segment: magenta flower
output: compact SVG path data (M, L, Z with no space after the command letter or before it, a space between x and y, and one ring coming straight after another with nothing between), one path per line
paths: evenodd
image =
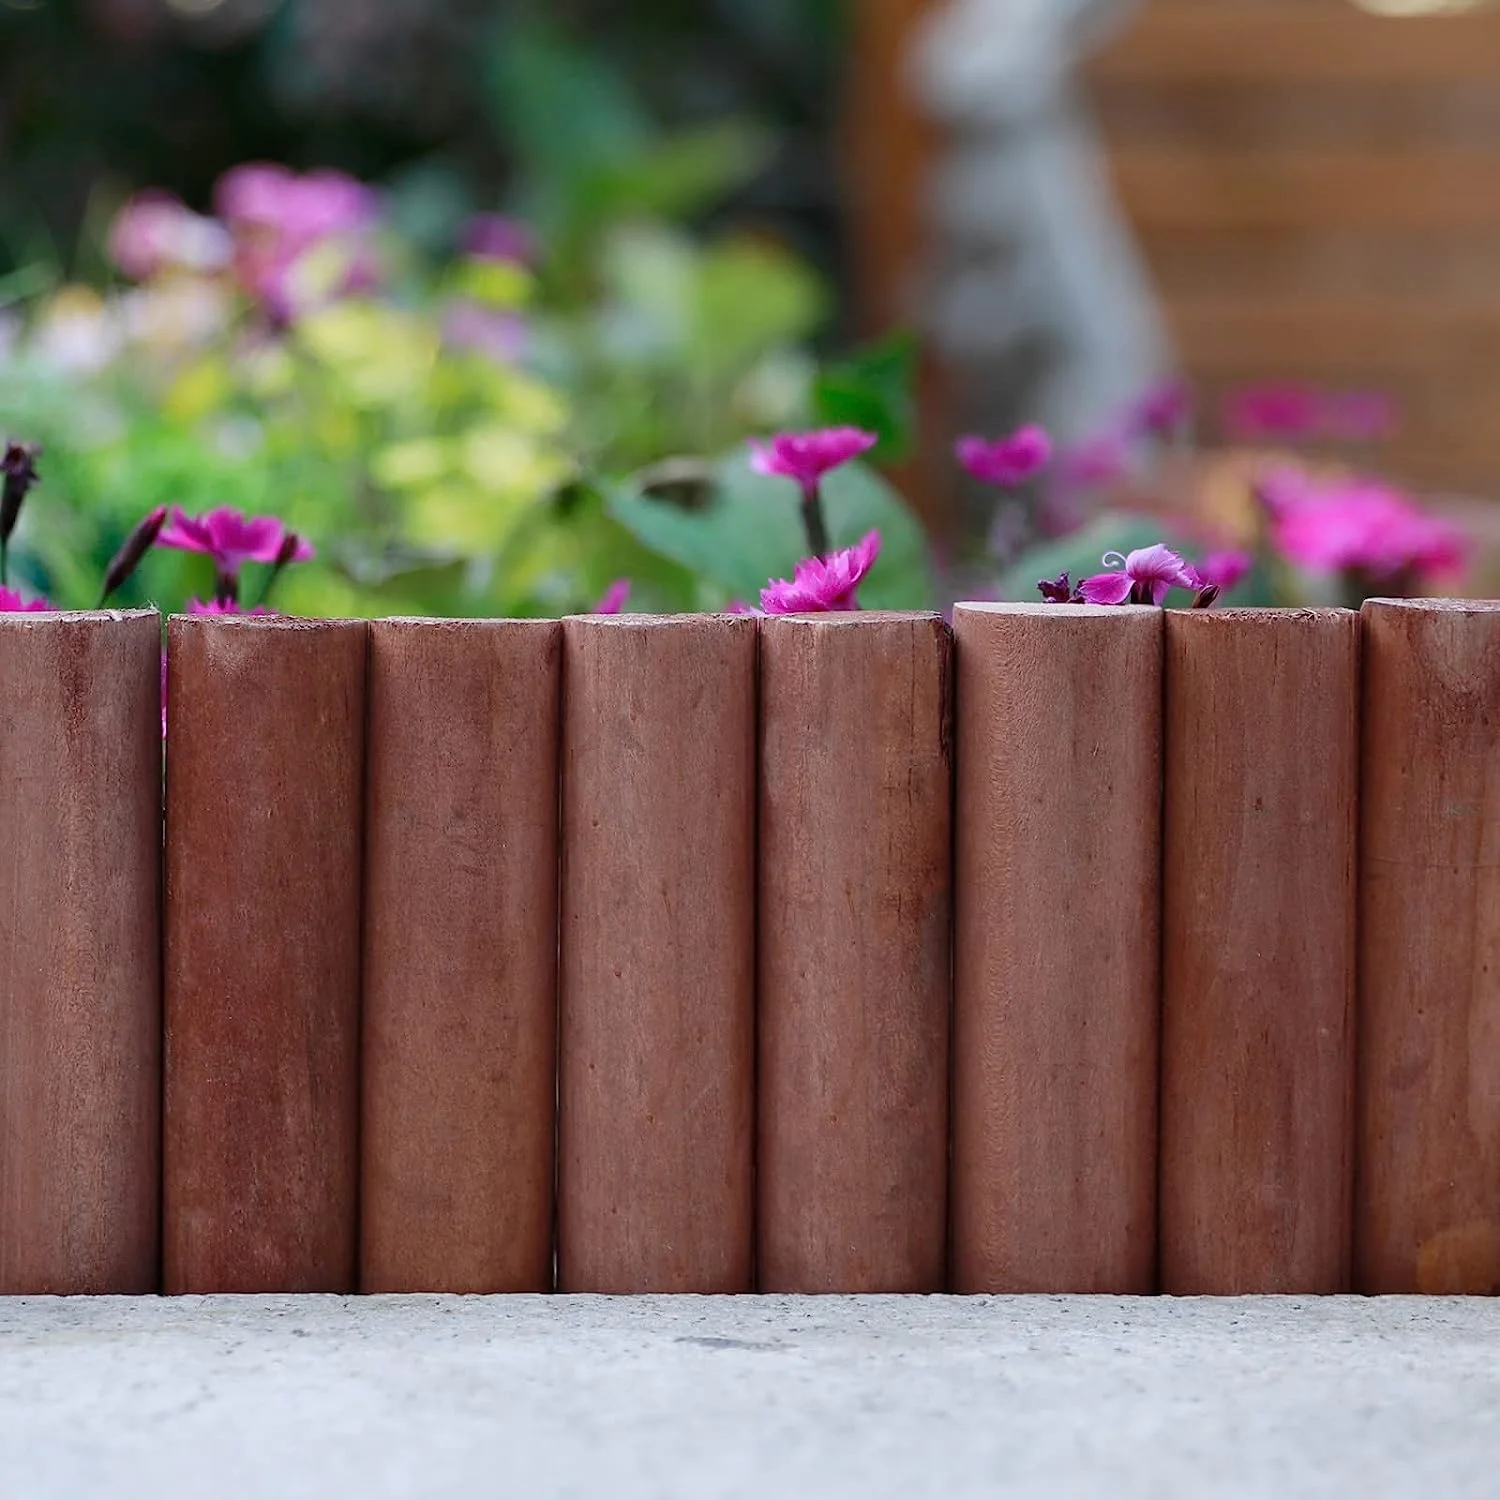
M1237 586L1252 570L1255 561L1250 553L1237 549L1229 549L1209 554L1194 570L1201 584L1217 586L1221 593L1227 593Z
M1325 406L1323 395L1311 387L1294 382L1251 386L1233 394L1226 402L1223 417L1226 430L1237 441L1303 441L1318 436L1322 432Z
M1064 571L1054 579L1038 581L1037 587L1045 603L1055 604L1077 603L1082 602L1082 596L1071 584L1069 571Z
M128 201L113 220L108 237L108 253L119 270L132 280L145 281L171 268L207 275L224 270L231 262L233 247L231 236L218 221L193 213L177 197L159 190L145 190Z
M1032 477L1049 462L1052 455L1052 443L1047 433L1040 426L1030 425L1021 428L1006 438L990 441L978 436L968 436L960 439L956 446L956 453L961 463L970 475L984 483L1007 488L1019 485Z
M187 602L185 613L192 616L275 617L277 612L263 606L245 608L232 599L218 599L211 601L192 599Z
M878 531L871 531L856 546L835 552L825 557L809 557L798 563L792 581L772 580L761 593L761 604L765 613L778 615L800 613L853 611L858 609L857 590L879 557L881 541Z
M536 254L535 236L529 226L517 220L495 213L480 213L471 217L465 226L460 239L462 253L474 260L529 265L534 261Z
M1151 604L1161 606L1172 586L1198 592L1199 580L1193 569L1177 554L1160 542L1149 547L1133 551L1127 556L1117 553L1106 554L1103 559L1104 567L1117 569L1084 580L1079 588L1084 602L1095 605Z
M1191 419L1194 405L1191 389L1182 381L1168 381L1146 392L1130 414L1127 425L1132 434L1171 437L1182 431Z
M1273 511L1272 537L1278 549L1295 564L1317 575L1355 571L1375 580L1398 579L1408 574L1424 579L1461 574L1466 561L1467 541L1464 531L1446 521L1423 513L1406 496L1373 481L1353 481L1322 488L1306 483L1300 492L1282 492Z
M25 600L18 592L0 584L0 613L49 612L55 612L56 607L44 599Z
M763 612L741 600L731 600L725 607L724 613L732 615L758 615Z
M752 468L764 475L788 478L796 482L806 494L815 492L826 474L872 449L879 441L875 434L850 427L841 427L798 434L776 435L768 444L752 441Z
M604 595L591 612L596 615L617 615L621 613L629 598L632 586L630 579L618 579L610 585Z
M158 538L159 546L208 554L225 577L235 577L246 562L276 564L289 534L278 518L258 516L247 517L237 509L218 508L196 518L187 516L179 507L174 507L171 518L163 528ZM295 545L290 561L306 561L316 556L313 547L300 538Z
M792 479L802 491L802 517L810 551L815 558L826 558L833 551L821 503L821 483L826 474L875 447L879 440L876 435L853 427L841 427L796 434L779 434L766 444L751 440L751 467L760 474Z

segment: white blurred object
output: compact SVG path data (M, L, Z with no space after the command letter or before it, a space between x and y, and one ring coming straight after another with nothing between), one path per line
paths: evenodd
M1001 381L995 399L1011 409L988 412L982 391L968 395L974 418L994 426L1024 418L1041 421L1067 441L1092 434L1170 369L1171 359L1157 306L1130 233L1115 203L1097 132L1072 74L1083 56L1128 22L1137 7L1133 0L953 0L931 20L912 61L917 95L947 135L931 188L930 221L934 251L925 301L930 333L948 363L971 372L970 386L986 381L986 368L1021 366L1007 393Z

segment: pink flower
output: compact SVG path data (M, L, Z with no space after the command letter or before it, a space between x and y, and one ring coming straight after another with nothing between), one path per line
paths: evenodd
M482 354L498 364L515 364L523 357L527 344L527 324L523 318L511 311L489 308L474 300L462 299L451 303L444 314L443 337L450 347Z
M878 531L871 531L854 547L837 551L824 558L810 557L797 564L792 581L772 580L761 593L763 612L770 614L853 611L858 609L857 590L879 556L881 541Z
M1247 442L1270 440L1306 440L1319 435L1323 428L1324 400L1318 391L1301 383L1253 385L1233 394L1225 404L1223 419L1226 430L1236 441Z
M158 545L205 554L212 556L220 573L227 578L235 578L245 563L276 563L290 535L278 519L271 517L248 517L234 508L217 508L198 518L189 517L177 506L158 537ZM299 538L288 561L306 561L316 555L311 545Z
M617 615L622 612L631 592L631 581L627 579L618 579L610 585L604 595L591 612L596 615Z
M732 615L758 615L763 612L741 600L731 600L725 607L724 613Z
M464 228L460 241L463 254L475 260L530 265L536 257L535 236L529 226L517 220L493 213L480 213L471 217Z
M303 249L331 235L366 232L376 219L378 199L372 189L341 172L323 169L302 176L281 165L251 162L231 169L221 178L216 191L216 205L222 218L233 228L272 232L286 248Z
M1118 483L1128 473L1128 456L1126 440L1119 434L1111 432L1093 438L1066 451L1060 458L1059 477L1067 488L1087 489Z
M235 239L235 264L240 281L274 319L284 323L330 296L342 296L369 289L378 282L378 268L363 242L377 220L378 200L373 190L341 172L319 171L301 176L276 164L250 163L232 169L221 178L216 191L217 210L230 227ZM330 284L327 271L316 266L311 253L332 242L342 254Z
M233 246L230 234L216 220L195 214L173 195L157 190L146 190L131 198L116 216L109 231L108 254L120 271L133 280L144 281L172 268L208 275L225 269L231 261Z
M187 604L185 613L194 616L274 617L277 613L263 606L246 609L233 600L221 600L205 601L197 599L190 599Z
M1127 424L1131 432L1138 435L1150 434L1161 437L1171 437L1183 429L1192 417L1194 403L1191 389L1181 381L1169 381L1147 391L1132 411Z
M1252 570L1254 563L1253 555L1242 550L1232 549L1211 553L1194 570L1201 584L1217 586L1221 593L1227 593L1237 586Z
M779 434L767 444L751 440L752 468L760 474L788 478L799 484L805 495L816 493L824 475L876 447L878 436L852 427L842 427L797 434Z
M55 606L44 599L25 600L18 592L0 584L0 613L43 612L55 612Z
M1449 576L1461 572L1466 562L1467 537L1456 525L1421 512L1407 497L1374 481L1352 481L1322 488L1307 483L1299 493L1282 495L1273 511L1273 540L1280 551L1296 565L1318 574L1358 571L1374 579L1393 579L1409 572L1423 578Z
M1014 487L1034 476L1052 457L1052 443L1046 432L1037 425L1023 427L1008 437L992 441L974 435L960 439L956 448L958 458L969 474L982 482L1002 487Z
M1159 542L1149 547L1133 551L1127 556L1116 553L1105 554L1103 564L1118 569L1084 580L1079 587L1084 602L1095 605L1123 605L1127 603L1161 605L1172 586L1198 592L1199 580L1192 568L1177 554Z

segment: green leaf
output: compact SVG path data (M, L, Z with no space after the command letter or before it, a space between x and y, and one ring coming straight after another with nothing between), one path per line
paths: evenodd
M818 277L793 256L773 246L745 240L727 240L704 252L698 268L695 315L692 326L691 357L694 367L710 378L724 378L750 366L761 356L782 345L801 342L814 332L828 312L828 297Z
M769 578L788 577L808 549L799 516L795 489L787 481L755 474L744 455L735 455L717 464L710 499L702 508L690 509L622 485L608 491L609 513L646 546L702 578L720 584L728 594L753 603ZM836 546L849 546L873 528L881 532L883 552L860 595L867 608L923 608L929 605L934 589L926 541L920 525L895 490L870 468L852 463L830 475L824 485L824 505L832 538Z
M543 24L527 23L506 27L487 61L488 99L492 119L509 149L517 153L526 176L571 181L595 172L601 163L626 161L651 138L648 120L622 75L593 51L571 44L557 29Z
M898 461L911 453L917 420L914 391L918 353L917 341L908 333L897 333L847 358L824 368L815 381L813 396L816 422L822 426L855 426L878 435L880 442L872 455L872 461L883 463Z
M702 213L759 172L770 158L773 142L768 132L749 120L728 119L699 129L680 132L652 143L626 159L604 163L594 175L592 185L598 207L602 214L680 220Z

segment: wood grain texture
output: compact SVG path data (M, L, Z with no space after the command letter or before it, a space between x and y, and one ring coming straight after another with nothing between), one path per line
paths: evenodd
M730 1293L751 1289L755 902L756 621L752 617L621 617L577 617L564 622L563 815L560 950L559 1287L568 1292Z
M355 1286L361 875L367 629L363 622L177 617L169 623L165 948L166 1065L164 1195L164 1284L168 1293L349 1292Z
M954 610L957 698L952 1290L963 1292L1142 1293L1152 1291L1155 1272L1160 833L1162 614L1158 609L963 605Z
M952 799L948 627L937 615L830 614L761 621L760 704L758 1086L758 1285L761 1292L862 1293L941 1292L946 1278Z
M1125 32L1093 68L1102 81L1183 81L1204 84L1263 83L1275 77L1287 84L1381 87L1418 81L1451 84L1472 80L1493 81L1500 44L1500 16L1493 14L1394 19L1362 13L1346 0L1262 0L1250 5L1221 0L1149 0L1142 21Z
M84 615L0 614L0 1038L0 1294L124 1294L156 1291L159 1267L161 997L159 952L161 761L159 702L160 620L154 612Z
M494 1293L549 1290L552 1284L557 964L558 755L561 624L555 621L406 621L379 621L370 627L370 696L365 877L361 1164L361 1286L364 1291Z
M1162 1290L1173 1295L1314 1294L1349 1290L1352 1217L1356 803L1358 780L1358 617L1348 611L1222 611L1167 614L1160 1213Z
M1500 604L1371 602L1364 607L1365 654L1361 887L1359 1157L1356 1229L1357 1290L1369 1293L1495 1294L1500 1291Z

